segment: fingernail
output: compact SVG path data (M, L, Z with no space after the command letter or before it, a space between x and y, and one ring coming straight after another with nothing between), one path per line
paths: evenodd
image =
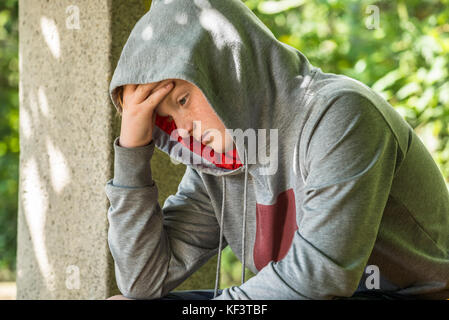
M166 84L165 87L167 89L171 88L173 84L171 81L170 83Z

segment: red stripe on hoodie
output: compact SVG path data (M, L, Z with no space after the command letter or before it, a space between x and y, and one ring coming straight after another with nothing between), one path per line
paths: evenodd
M201 143L201 147L202 148L194 147L196 143L200 143L192 137L188 138L191 141L187 141L187 139L183 139L178 133L177 135L177 140L193 152L201 156L208 161L212 163L217 167L222 168L229 170L233 170L237 169L242 166L239 156L235 147L231 150L225 153L220 153L216 152L208 146ZM177 129L176 125L174 121L168 121L168 117L163 117L156 114L156 120L155 124L165 132L170 135L171 135L173 131ZM197 151L202 150L199 152Z

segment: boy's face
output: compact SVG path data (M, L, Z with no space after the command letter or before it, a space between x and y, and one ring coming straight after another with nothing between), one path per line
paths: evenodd
M173 79L174 86L157 107L156 111L159 116L168 117L175 122L179 134L184 137L192 136L197 140L210 147L216 152L221 153L229 151L235 146L231 136L225 132L226 128L206 99L199 88L187 81L179 79ZM205 135L206 131L209 134Z

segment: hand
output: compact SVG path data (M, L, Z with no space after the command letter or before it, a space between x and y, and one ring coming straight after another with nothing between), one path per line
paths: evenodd
M160 103L170 91L173 87L173 83L170 79L162 82L136 85L133 84L125 85L123 92L123 106L121 130L119 141L120 146L128 148L138 147L148 145L152 140L153 129L155 124L156 114L155 110ZM165 85L169 85L168 89Z

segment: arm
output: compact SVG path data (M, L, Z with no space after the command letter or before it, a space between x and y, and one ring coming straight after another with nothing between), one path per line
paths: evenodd
M337 296L351 296L356 290L374 245L385 205L387 201L395 170L398 145L394 136L387 123L370 101L356 94L346 94L328 105L320 118L316 127L304 141L307 148L305 162L301 169L306 173L304 189L301 193L297 192L295 197L300 197L302 216L287 255L278 262L271 262L255 276L239 287L227 288L218 299L331 299Z
M161 297L176 287L217 253L219 228L211 203L198 174L188 166L175 195L169 196L161 209L158 202L158 188L152 179L150 162L155 146L153 141L144 147L126 148L119 146L117 137L114 142L115 157L114 168L114 178L107 182L105 191L110 203L108 214L109 225L108 242L111 253L114 259L117 285L124 296L136 299L152 299Z

